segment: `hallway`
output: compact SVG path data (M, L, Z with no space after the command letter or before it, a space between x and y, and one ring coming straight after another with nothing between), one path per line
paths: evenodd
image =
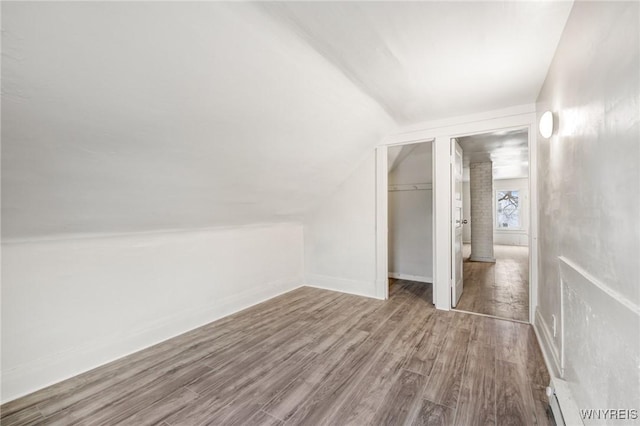
M469 261L471 248L470 244L465 244L463 249L464 265L464 290L456 309L527 322L529 314L529 282L528 247L500 245L494 245L496 263L473 262Z

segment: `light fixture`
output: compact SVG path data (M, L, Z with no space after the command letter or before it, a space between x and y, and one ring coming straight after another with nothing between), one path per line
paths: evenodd
M546 140L552 136L554 128L554 117L552 111L547 111L543 113L540 119L539 126L540 133Z

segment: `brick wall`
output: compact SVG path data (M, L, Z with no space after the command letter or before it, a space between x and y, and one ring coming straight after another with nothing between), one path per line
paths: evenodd
M493 237L494 226L493 225L494 218L493 213L494 207L492 162L485 162L470 164L470 188L471 210L471 260L476 261L483 261L494 262Z

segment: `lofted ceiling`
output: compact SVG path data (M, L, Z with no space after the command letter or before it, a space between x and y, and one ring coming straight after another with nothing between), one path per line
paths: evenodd
M59 235L179 229L279 221L299 218L333 192L381 138L399 125L534 102L571 7L571 2L275 3L165 2L2 2L2 234L5 239Z
M527 178L529 170L528 133L526 129L524 130L501 131L458 138L458 142L463 150L463 166L467 169L470 164L492 161L493 179ZM468 170L465 170L465 179L468 180Z
M396 124L375 101L361 92L332 64L253 5L237 3L167 2L3 2L2 121L2 230L4 239L50 235L123 232L220 226L291 220L297 218L340 185L368 152Z
M264 2L263 7L299 34L349 77L356 86L380 103L390 115L400 123L405 124L531 103L537 98L572 6L572 1L504 1L340 2Z

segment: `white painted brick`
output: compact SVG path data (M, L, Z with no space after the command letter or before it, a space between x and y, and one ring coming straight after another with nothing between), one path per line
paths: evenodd
M471 204L470 208L471 216L471 259L481 259L490 260L494 259L493 236L493 223L494 219L493 214L493 185L492 162L484 162L470 164L470 192Z

